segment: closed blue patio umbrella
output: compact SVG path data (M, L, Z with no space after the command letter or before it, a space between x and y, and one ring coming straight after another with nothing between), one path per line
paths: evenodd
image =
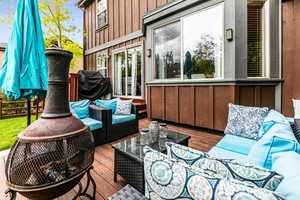
M10 97L12 97L16 100L22 98L27 98L27 106L28 126L30 123L30 99L33 97L44 97L47 90L48 72L46 56L44 55L45 47L38 8L38 4L37 0L18 0L12 30L8 43L2 67L0 73L0 88L2 88L3 93Z

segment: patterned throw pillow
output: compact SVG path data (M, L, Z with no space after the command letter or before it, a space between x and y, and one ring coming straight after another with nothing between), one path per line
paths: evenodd
M264 118L268 112L268 108L252 107L241 106L232 104L229 104L229 108L228 121L227 126L224 132L226 134L230 134L257 140L259 137L258 133L261 126L263 122Z
M117 101L117 102L115 114L118 114L127 115L131 114L132 100L121 100Z
M283 179L283 176L275 172L246 163L242 163L238 161L234 160L225 159L221 159L213 157L206 153L201 152L178 144L168 142L166 143L167 153L168 157L185 163L192 166L200 168L206 171L210 171L218 174L225 178L233 178L238 180L244 182L250 183L258 187L267 189L273 191L275 191L278 186Z
M148 147L144 147L145 156L144 161L145 183L145 196L150 199L194 199L217 200L245 199L266 200L282 200L283 198L276 194L268 190L249 185L249 184L232 179L226 178L222 178L202 170L168 158L167 156Z

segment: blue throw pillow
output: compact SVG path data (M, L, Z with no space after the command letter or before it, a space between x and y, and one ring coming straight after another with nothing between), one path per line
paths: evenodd
M226 134L230 134L252 139L256 140L259 138L258 133L261 126L268 111L268 108L252 107L241 106L232 104L229 104L229 108L228 121L227 126L224 132Z
M270 110L266 117L265 118L261 127L259 131L259 138L261 138L268 133L270 133L270 135L275 135L279 136L283 138L291 139L293 140L294 138L292 132L293 134L290 124L289 119L287 118L283 115L275 110Z
M115 114L116 108L117 103L119 99L120 98L114 98L116 99L106 100L96 100L95 102L96 106L102 107L107 109L111 109L113 114L114 112Z
M298 142L294 140L291 140L275 136L271 137L265 137L265 136L259 140L253 147L250 152L248 156L248 159L252 162L257 165L268 169L272 169L272 155L273 155L280 152L295 151L299 151L300 150Z
M273 155L273 169L280 173L284 175L284 179L280 184L276 190L276 192L282 195L289 200L299 200L300 194L300 187L299 189L300 183L300 156L299 154L295 152L290 151L288 152L284 152L278 153Z
M83 101L74 102L70 102L69 104L71 108L72 111L76 113L77 116L81 119L88 118L89 116L89 111L90 101L88 100L81 100Z

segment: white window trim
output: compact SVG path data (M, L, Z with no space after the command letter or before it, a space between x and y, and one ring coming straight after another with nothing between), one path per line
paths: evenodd
M180 17L176 19L160 24L156 26L152 27L151 31L152 43L151 42L152 54L153 56L151 57L152 61L154 67L152 67L151 72L151 82L155 83L156 82L162 82L166 83L171 82L201 82L220 80L224 80L225 50L225 3L223 2L219 2L214 4L201 8L201 9L186 15ZM183 50L183 37L182 28L183 26L182 19L191 15L202 12L205 10L218 6L218 5L222 4L223 6L222 14L223 18L223 47L223 51L222 68L220 69L220 73L218 77L210 78L185 79L184 78L184 74L183 70L184 66L183 59L184 61ZM180 37L181 39L181 55L180 74L180 78L160 79L153 78L155 77L155 68L156 64L155 55L155 47L154 49L155 42L154 31L159 28L163 27L170 24L176 23L179 22L181 27Z
M108 24L108 0L106 0L106 8L101 11L102 10L98 9L99 5L98 0L96 0L96 30L99 30L107 26ZM98 15L99 15L104 12L106 11L106 23L100 26L98 26Z
M106 50L102 51L101 51L97 53L96 54L96 69L97 71L102 70L106 70L106 74L107 73L105 78L108 78L109 77L108 66L108 58L109 60L108 51ZM98 60L97 60L99 56L105 56L105 67L100 67L99 69L98 64Z
M112 95L115 97L125 98L134 99L144 99L144 59L144 43L142 42L137 42L137 43L116 49L112 50L112 55L111 59L112 63L112 86L113 90ZM114 56L119 53L125 52L125 64L127 67L127 50L132 48L136 48L139 47L141 48L141 58L142 56L141 63L141 96L137 96L119 95L115 95L114 87L115 85L115 65ZM127 87L126 85L125 93L127 94ZM127 69L126 71L126 78L127 76Z

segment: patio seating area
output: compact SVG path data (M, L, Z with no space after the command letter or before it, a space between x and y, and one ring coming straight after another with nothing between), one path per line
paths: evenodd
M91 173L97 185L96 200L106 200L110 196L119 190L127 184L125 180L120 176L117 177L117 182L115 183L113 179L114 175L113 168L114 170L114 152L111 143L106 144L96 147L94 166L93 164L94 168ZM187 135L192 137L189 141L189 147L202 151L208 151L223 138L222 133L209 133L204 130L197 130L172 124L167 127L171 130L180 132ZM4 174L4 154L3 151L0 155L0 170L1 174ZM1 175L0 180L0 191L5 191L7 187L5 183L5 177ZM73 190L58 199L61 200L71 199L74 195L75 191ZM139 121L139 127L144 128L149 126L149 122L146 118ZM0 192L0 199L4 200L8 199L3 192ZM22 196L18 194L17 200L27 199ZM137 134L135 134L122 139L120 139L125 140L132 137L137 136ZM119 140L112 143L119 143ZM85 177L82 181L86 181ZM91 190L91 188L88 189Z

